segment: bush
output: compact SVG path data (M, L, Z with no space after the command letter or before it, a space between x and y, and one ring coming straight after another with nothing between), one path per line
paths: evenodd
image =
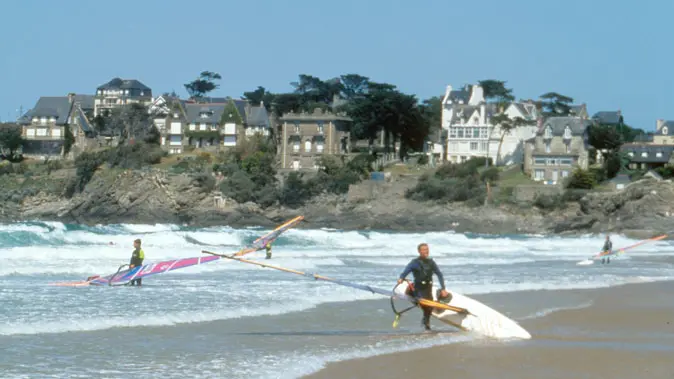
M592 189L596 184L596 175L588 170L583 170L579 168L576 168L570 178L567 184L567 188L576 189Z
M422 175L416 186L406 192L406 197L418 201L430 201L467 202L467 205L479 205L483 204L486 194L485 181L493 182L497 181L499 177L499 172L497 168L493 167L483 171L480 175L479 169L483 167L485 160L484 158L474 158L460 164L454 164L450 163L440 166L433 175Z
M552 210L564 207L564 201L562 200L562 196L557 194L553 195L549 194L539 193L535 197L533 202L534 206L544 210Z

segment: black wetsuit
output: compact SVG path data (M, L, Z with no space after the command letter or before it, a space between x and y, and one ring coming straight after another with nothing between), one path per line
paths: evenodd
M611 252L612 248L612 242L609 240L607 240L604 245L602 251L602 252L606 253L607 252ZM610 263L610 256L607 256L602 258L602 263Z
M444 278L436 263L430 258L423 259L421 258L415 258L409 263L401 274L399 279L404 279L410 272L413 273L414 279L414 297L433 300L432 292L433 274L435 273L440 281L441 289L445 289ZM422 307L424 313L423 320L424 326L429 329L430 318L433 308L429 307Z
M139 248L133 251L131 259L129 264L134 266L134 268L137 267L142 266L144 258L144 252ZM138 278L140 279L135 279L130 282L130 285L134 286L135 285L141 286L142 278Z

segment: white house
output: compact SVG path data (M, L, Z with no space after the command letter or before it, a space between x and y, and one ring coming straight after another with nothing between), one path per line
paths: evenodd
M500 112L496 104L488 104L485 100L483 90L479 85L468 85L459 90L453 90L451 85L448 85L443 99L442 126L448 133L446 153L446 160L450 162L461 163L473 157L490 157L495 162L497 161L498 147L501 137L500 126L491 124L491 118ZM519 127L507 134L504 138L501 150L501 158L500 163L511 164L522 162L524 154L524 141L535 135L537 125ZM511 118L519 117L531 121L536 120L539 115L534 103L512 103L503 112Z

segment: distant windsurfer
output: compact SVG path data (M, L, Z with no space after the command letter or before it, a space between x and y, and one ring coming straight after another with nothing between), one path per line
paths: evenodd
M141 248L141 239L136 239L133 244L134 246L134 250L132 254L129 266L131 268L138 266L142 266L144 258L144 252ZM142 278L131 280L130 285L132 286L136 285L141 287Z
M269 242L265 245L266 255L266 259L271 259L272 257L272 249L271 242Z
M602 258L601 263L604 264L610 264L610 257L608 254L610 254L612 250L612 243L609 235L606 235L605 242L603 246L602 253L607 255L603 257Z
M398 284L402 283L409 273L413 273L414 279L414 297L433 300L432 288L433 282L433 273L437 276L441 286L441 290L439 294L439 298L445 298L449 295L445 288L444 276L433 259L429 257L429 246L425 242L418 245L419 258L412 259L401 274L398 280ZM422 306L423 312L423 317L422 321L426 330L431 330L430 325L430 318L433 308Z

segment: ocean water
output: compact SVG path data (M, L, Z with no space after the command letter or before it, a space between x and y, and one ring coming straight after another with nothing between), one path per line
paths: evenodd
M404 316L399 329L391 329L392 316L387 298L366 292L246 264L224 260L146 278L143 287L105 287L77 288L48 286L54 282L80 280L94 274L109 275L130 258L134 238L142 238L147 262L200 255L202 248L230 254L269 230L262 229L188 228L172 225L118 225L89 227L37 222L0 225L0 378L142 377L147 378L295 378L321 369L327 362L476 339L480 338L434 323L440 334L420 334L419 315ZM605 265L578 266L574 263L596 253L604 243L602 235L573 238L531 236L500 237L443 232L421 233L350 232L327 230L289 230L275 242L272 264L389 289L409 260L416 256L417 243L429 242L432 256L440 266L450 289L479 298L516 320L540 317L560 309L588 306L587 299L566 295L550 300L550 290L594 288L637 282L674 279L674 246L668 240L645 244ZM518 305L497 294L531 291ZM621 236L613 236L614 248L637 242ZM265 252L258 252L251 259L261 259Z

